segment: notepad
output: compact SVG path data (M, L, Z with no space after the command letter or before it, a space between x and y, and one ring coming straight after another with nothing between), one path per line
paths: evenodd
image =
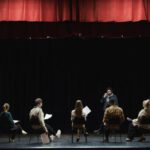
M44 118L44 120L47 120L51 118L52 116L52 114L46 114Z
M13 120L15 124L19 122L19 120Z
M83 111L86 115L86 116L91 113L91 109L87 106L86 105L83 109Z
M43 144L48 144L50 141L48 135L49 134L44 133L42 134L41 135L41 140Z

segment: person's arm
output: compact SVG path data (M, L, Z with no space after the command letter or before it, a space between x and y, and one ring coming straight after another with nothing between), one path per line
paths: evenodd
M104 113L103 122L105 126L108 121L108 117L109 113L108 115L108 109L106 109Z
M75 120L74 119L73 111L71 111L71 121Z
M44 118L44 114L41 108L38 114L39 120L39 121L41 125L45 132L48 132L47 127L46 129Z
M124 113L122 108L121 111L121 122L124 122L125 120L125 118Z
M139 113L137 118L139 122L140 122L142 118L144 115L144 110L142 109Z
M118 99L116 95L114 95L115 105L119 106Z
M106 99L107 93L104 93L104 94L101 99L100 102L101 103L105 103Z

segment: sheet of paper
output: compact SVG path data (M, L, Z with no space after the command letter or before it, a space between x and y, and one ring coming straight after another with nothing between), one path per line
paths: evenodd
M13 120L15 124L19 122L19 120Z
M50 119L52 116L52 114L46 114L44 118L44 120Z
M42 133L44 134L41 134L41 139L43 144L48 144L50 141L48 135L46 133Z
M87 116L90 112L91 114L91 109L87 106L86 105L83 109L83 111L86 115Z

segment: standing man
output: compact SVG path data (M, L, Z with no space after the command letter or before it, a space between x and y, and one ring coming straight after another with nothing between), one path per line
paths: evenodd
M103 104L103 110L105 111L106 108L110 106L110 102L113 98L115 105L118 105L118 100L117 96L113 93L113 91L111 87L110 87L106 89L106 94L105 92L100 102Z
M105 112L106 108L110 106L110 101L113 100L115 105L119 106L118 105L118 100L117 96L113 93L113 91L111 87L108 87L106 90L106 91L102 97L100 101L101 104L103 104L103 112ZM104 127L103 124L101 124L99 129L95 130L94 129L94 133L98 133L102 132Z

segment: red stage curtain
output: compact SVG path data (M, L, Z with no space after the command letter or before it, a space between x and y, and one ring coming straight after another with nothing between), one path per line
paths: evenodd
M56 22L68 21L91 22L107 22L114 21L119 22L134 21L139 21L143 20L150 21L150 0L0 0L0 21L25 21Z

